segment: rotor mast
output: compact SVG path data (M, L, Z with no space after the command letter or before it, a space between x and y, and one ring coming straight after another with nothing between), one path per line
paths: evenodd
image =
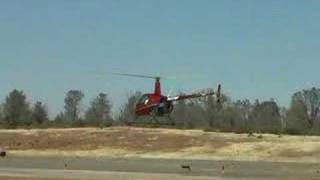
M154 94L160 96L161 94L161 88L160 77L155 77L155 81L156 79L155 83L155 87Z

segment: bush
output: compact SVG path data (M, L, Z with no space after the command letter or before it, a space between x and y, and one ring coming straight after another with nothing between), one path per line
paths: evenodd
M259 139L263 139L263 135L260 135L256 137Z
M73 122L72 122L71 126L74 127L85 127L87 125L85 121L81 120L77 120Z
M284 133L291 135L300 135L304 134L301 130L294 128L288 128L284 130Z

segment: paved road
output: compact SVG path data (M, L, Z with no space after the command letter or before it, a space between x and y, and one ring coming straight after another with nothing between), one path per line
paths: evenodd
M141 180L145 179L160 180L170 180L168 179L185 180L193 179L200 180L214 180L227 179L231 180L238 179L258 179L262 180L273 179L297 179L320 180L320 164L310 163L286 163L264 162L248 162L226 161L189 160L142 159L134 158L113 158L53 157L17 157L8 157L0 160L0 179L15 180L60 180L64 179L77 180L75 179L96 180L108 179L117 180ZM180 168L183 163L191 166L191 171Z

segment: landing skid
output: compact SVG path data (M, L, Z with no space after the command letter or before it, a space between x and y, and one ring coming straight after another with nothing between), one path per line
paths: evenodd
M136 117L135 120L127 123L128 126L148 127L173 127L175 124L175 122L173 118L169 115L163 116L164 117L154 116L151 115L149 116Z

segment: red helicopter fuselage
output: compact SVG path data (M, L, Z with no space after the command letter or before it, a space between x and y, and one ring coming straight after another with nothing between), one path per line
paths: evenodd
M160 78L156 78L154 93L144 94L142 96L136 104L135 112L138 116L149 115L155 115L162 116L169 113L173 111L173 106L171 102L167 101L167 96L162 95L161 93L161 89Z

